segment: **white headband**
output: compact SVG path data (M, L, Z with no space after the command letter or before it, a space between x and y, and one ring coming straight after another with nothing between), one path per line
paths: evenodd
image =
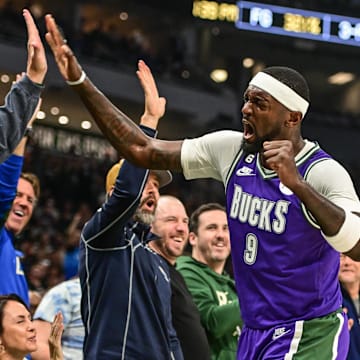
M292 111L297 111L301 112L303 117L304 117L306 113L309 106L309 102L299 95L293 90L289 87L275 78L268 74L263 72L258 72L252 79L249 84L257 87L267 92L268 93L287 108Z

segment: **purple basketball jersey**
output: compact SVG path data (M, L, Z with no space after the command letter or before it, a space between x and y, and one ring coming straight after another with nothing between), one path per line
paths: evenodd
M305 320L325 315L341 307L341 295L338 283L339 255L327 242L321 233L319 228L296 196L280 182L275 172L265 172L261 166L257 155L245 155L240 153L237 163L230 175L226 190L228 219L231 237L232 257L237 290L243 319L247 327L258 329L265 329L292 320ZM317 146L296 162L299 172L306 180L306 172L315 163L329 158L329 156Z

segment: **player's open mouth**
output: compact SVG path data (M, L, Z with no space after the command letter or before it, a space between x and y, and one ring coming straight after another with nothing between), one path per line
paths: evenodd
M243 119L243 127L244 131L243 134L244 138L247 142L251 142L254 137L255 139L255 133L253 125L249 122L247 120Z

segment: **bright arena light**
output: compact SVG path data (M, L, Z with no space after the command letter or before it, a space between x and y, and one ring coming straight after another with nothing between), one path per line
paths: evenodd
M339 72L334 74L328 78L328 82L331 84L338 85L343 85L354 80L355 76L353 73L345 72Z
M44 119L46 118L46 114L45 112L40 110L41 111L38 111L37 115L37 119Z
M129 20L128 19L128 13L126 12L121 12L119 15L119 19L123 21Z
M10 79L9 75L5 74L4 73L1 77L1 82L3 83L7 83L11 80Z
M86 130L90 129L92 126L91 122L86 120L81 122L81 127Z
M67 125L69 123L69 119L68 116L62 115L63 116L59 116L58 121L59 124L63 125Z
M228 73L227 70L223 69L215 69L211 72L210 76L213 81L219 83L224 82L226 81L228 77Z
M254 64L254 59L252 58L246 57L248 58L244 58L242 63L244 68L251 68Z
M50 113L53 115L58 115L60 113L60 109L57 107L55 106L50 109Z

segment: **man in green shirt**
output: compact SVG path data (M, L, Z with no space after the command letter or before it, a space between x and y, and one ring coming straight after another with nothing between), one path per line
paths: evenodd
M199 310L202 323L206 331L211 351L211 360L234 360L236 356L238 338L240 334L241 318L239 304L233 279L224 271L225 262L230 253L230 241L225 208L219 204L211 203L201 206L192 213L190 220L190 227L189 242L192 246L192 256L183 256L177 259L177 268L183 276L188 287Z

